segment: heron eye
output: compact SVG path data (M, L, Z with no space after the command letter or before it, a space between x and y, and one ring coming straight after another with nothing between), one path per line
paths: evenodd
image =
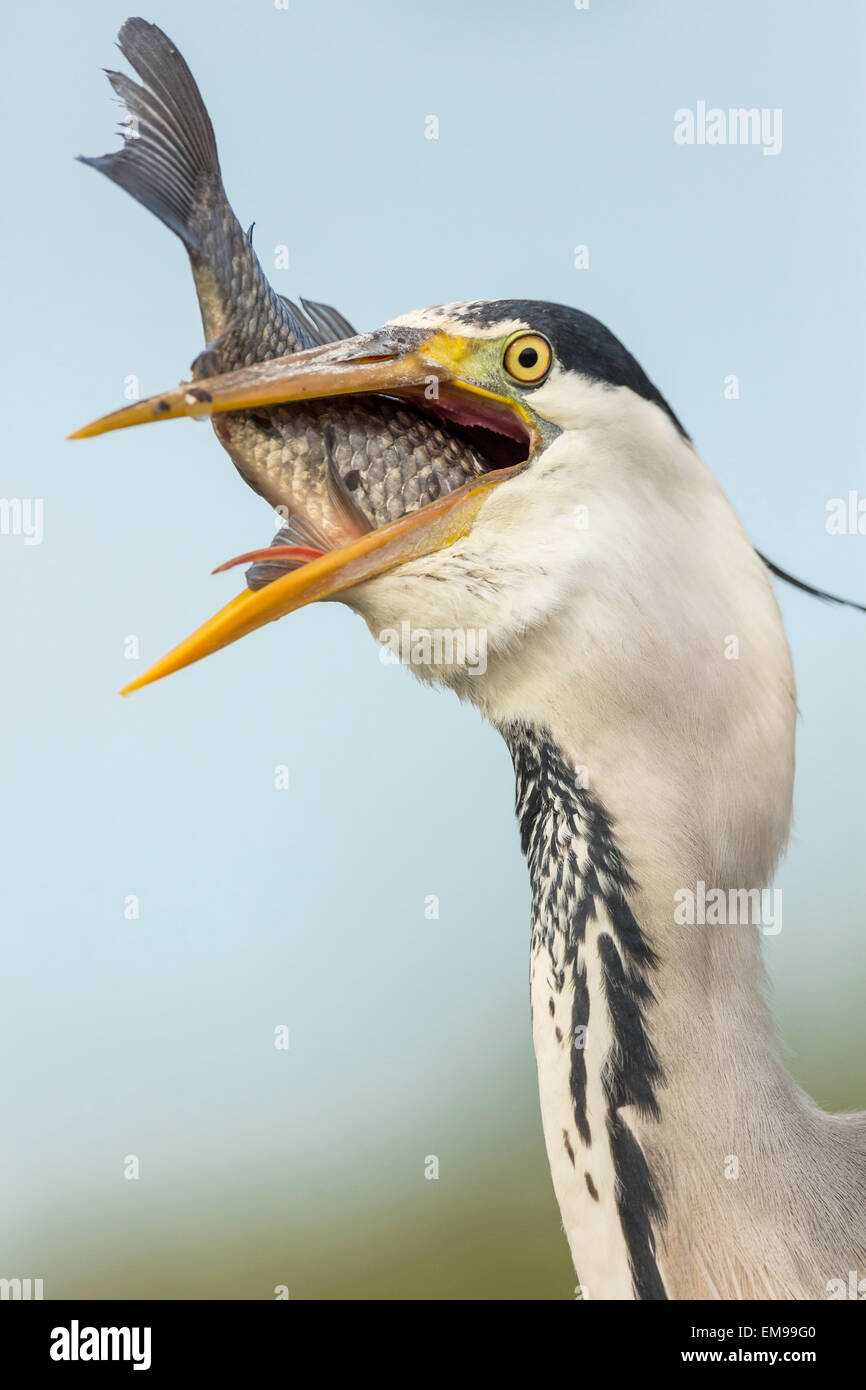
M514 380L522 384L539 384L547 374L551 366L553 354L549 342L539 334L521 333L510 341L506 347L503 360L504 369Z

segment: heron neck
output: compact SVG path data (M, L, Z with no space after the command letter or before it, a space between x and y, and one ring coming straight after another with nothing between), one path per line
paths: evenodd
M524 723L502 728L514 760L517 782L517 810L532 889L531 1000L543 1122L554 1185L579 1276L589 1297L657 1299L688 1296L669 1287L691 1255L677 1248L681 1204L726 1184L725 1160L747 1152L755 1162L770 1161L763 1139L767 1103L796 1126L801 1110L799 1094L783 1069L764 997L758 928L751 924L713 923L704 903L703 921L677 921L677 891L717 888L718 860L695 853L701 835L693 836L687 848L645 835L632 847L598 791L584 785L584 769L570 760L550 734ZM634 805L622 820L630 826L641 813ZM762 883L738 883L735 875L730 886L761 889ZM693 1238L693 1223L684 1221L685 1239Z

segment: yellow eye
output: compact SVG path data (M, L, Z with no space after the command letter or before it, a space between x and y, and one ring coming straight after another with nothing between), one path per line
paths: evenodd
M539 334L529 333L521 333L512 339L506 347L503 359L503 364L506 371L514 380L522 384L539 384L549 371L552 361L552 349L547 339Z

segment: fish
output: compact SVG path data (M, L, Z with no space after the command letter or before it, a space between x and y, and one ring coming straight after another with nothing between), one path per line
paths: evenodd
M224 190L213 125L191 71L172 41L154 24L132 17L120 28L117 45L142 82L114 70L106 75L126 109L121 150L99 157L78 157L128 192L179 237L187 251L198 298L206 346L193 361L188 389L207 415L207 392L195 382L354 337L356 330L336 309L304 298L299 305L273 290L252 245L252 227L244 233ZM248 587L255 590L314 558L427 505L490 470L489 461L458 428L445 428L439 419L412 404L375 394L278 405L213 415L212 426L243 480L271 506L282 521L270 544L227 563L254 560L247 574Z

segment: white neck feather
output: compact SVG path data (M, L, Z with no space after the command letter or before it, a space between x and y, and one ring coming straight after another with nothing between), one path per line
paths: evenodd
M550 854L530 865L534 899L532 998L543 1120L554 1183L579 1274L591 1297L822 1297L829 1278L866 1264L866 1228L839 1219L862 1188L866 1119L823 1117L797 1090L783 1067L766 1003L758 930L754 925L688 925L676 920L677 893L760 890L768 884L788 833L792 798L796 701L790 654L768 575L720 487L662 410L629 392L571 380L540 387L534 400L564 431L524 473L493 492L468 537L357 592L357 604L375 633L407 615L415 626L484 629L488 640L487 671L415 669L422 678L449 684L503 730L515 753L520 788L520 738L547 742L575 793L574 806L548 785L534 804ZM596 812L604 816L630 876L624 898L652 960L636 963L611 917L617 904L600 887L577 939L573 922L597 849L586 823ZM583 1108L590 1144L575 1114L573 1025L584 976L588 1003ZM621 1094L640 1084L652 1092L640 1102ZM637 1048L629 1023L638 1014Z

